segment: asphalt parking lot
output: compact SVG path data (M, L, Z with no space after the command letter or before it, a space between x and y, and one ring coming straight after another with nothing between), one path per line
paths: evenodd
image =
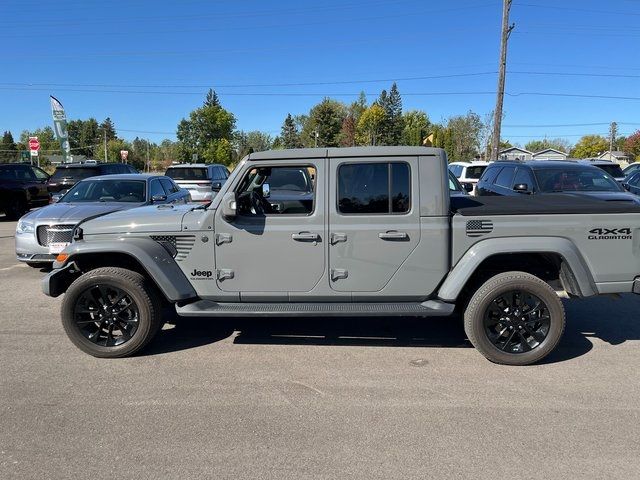
M142 355L130 359L100 360L81 353L65 338L59 319L60 299L46 298L40 291L41 272L15 262L13 236L15 223L0 219L0 479L122 478L151 479L167 478L328 479L456 478L625 479L640 478L640 298L630 295L617 299L607 297L567 302L568 328L559 349L540 366L508 367L490 364L467 343L459 320L382 319L276 320L224 322L189 320L169 324Z

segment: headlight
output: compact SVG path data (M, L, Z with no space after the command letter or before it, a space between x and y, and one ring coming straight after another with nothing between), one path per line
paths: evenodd
M32 222L27 221L23 220L21 220L17 223L16 232L20 234L29 233L33 233L34 231L34 223Z

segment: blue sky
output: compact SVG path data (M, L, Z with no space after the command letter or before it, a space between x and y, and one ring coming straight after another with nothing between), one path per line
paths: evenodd
M111 117L123 138L173 139L177 122L200 104L209 85L217 90L224 106L236 115L238 129L266 131L276 136L287 113L302 114L327 95L350 103L362 89L374 98L396 78L406 109L424 109L433 122L471 110L484 117L494 106L502 2L486 0L353 0L281 1L187 0L170 2L158 0L2 0L0 7L0 32L3 66L0 70L0 131L10 129L16 138L22 130L51 124L48 95L53 94L64 103L69 118ZM574 143L583 133L607 133L608 125L546 126L618 122L620 133L627 134L640 128L640 0L563 0L514 0L510 19L517 24L510 40L503 137L522 144L533 138L563 137ZM615 96L627 99L534 95L522 93Z

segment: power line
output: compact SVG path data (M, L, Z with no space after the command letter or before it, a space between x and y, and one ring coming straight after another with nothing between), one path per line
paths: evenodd
M566 127L574 127L597 126L601 126L610 125L610 122L599 122L595 123L586 123L564 124L536 124L524 125L526 124L503 125L504 127L515 128L543 128ZM619 125L627 125L629 126L640 125L640 123L626 122L615 122Z
M564 7L553 5L527 4L529 3L515 3L516 6L536 8L549 9L561 10L568 11L573 11L589 13L608 14L615 15L636 16L640 16L640 13L632 12L626 12L603 10L599 10L589 9L570 7Z

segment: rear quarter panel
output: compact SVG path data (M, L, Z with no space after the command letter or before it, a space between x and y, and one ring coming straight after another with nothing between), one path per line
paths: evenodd
M515 215L464 216L454 215L452 223L453 228L452 263L455 266L474 244L497 238L509 238L513 241L511 251L517 254L519 239L535 237L558 238L568 239L575 246L600 293L606 293L631 290L631 283L636 276L640 274L640 213L619 213L607 214ZM467 223L474 220L490 220L494 226L492 231L477 237L467 235Z

